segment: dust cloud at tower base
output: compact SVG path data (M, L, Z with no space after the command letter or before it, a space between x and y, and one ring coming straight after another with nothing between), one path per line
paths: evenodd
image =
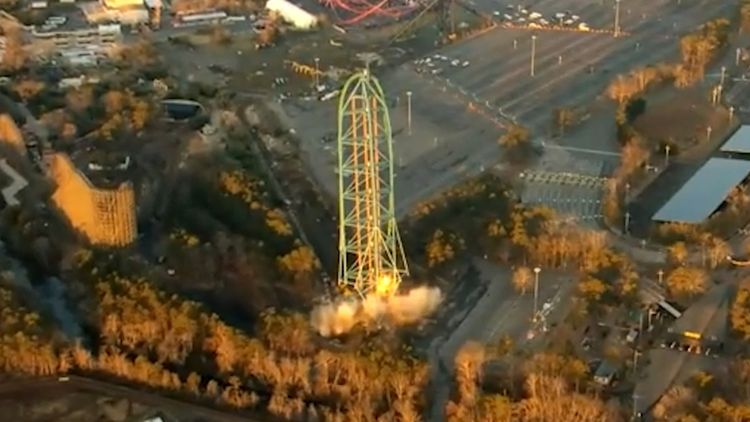
M367 69L353 75L343 86L338 103L338 246L339 258L338 287L347 294L335 301L317 307L312 314L313 326L324 336L344 334L357 325L376 326L385 323L399 325L415 323L435 311L443 297L438 288L417 287L405 292L398 292L401 281L410 274L396 222L394 191L394 149L388 108L382 88L377 80Z
M311 317L313 326L319 334L326 337L346 334L356 326L360 325L366 328L377 328L384 324L395 326L414 324L433 313L442 301L442 294L439 289L431 287L417 287L404 293L397 293L389 296L369 295L364 298L355 297L347 298L341 298L336 301L318 306L313 311Z

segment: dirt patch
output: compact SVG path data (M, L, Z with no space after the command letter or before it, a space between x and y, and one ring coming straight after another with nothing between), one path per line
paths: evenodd
M707 137L707 128L711 126L711 138L713 139L726 131L728 123L727 111L721 107L716 107L711 104L705 90L696 87L688 90L674 91L658 95L647 97L647 104L645 113L637 118L634 124L637 130L648 138L658 142L663 142L673 144L683 151L688 148L706 141Z

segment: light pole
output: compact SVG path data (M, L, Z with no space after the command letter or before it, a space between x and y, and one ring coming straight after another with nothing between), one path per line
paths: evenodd
M530 76L533 77L535 76L535 62L536 44L536 40L537 36L536 35L532 35L531 40L532 38L531 55L530 72Z
M625 188L625 203L626 205L629 203L630 197L629 198L630 192L630 183L626 183Z
M533 314L532 321L535 322L537 321L538 297L539 283L539 275L541 271L541 267L535 267L533 270L535 274L534 290L533 305Z
M407 120L408 132L410 136L412 134L411 113L411 104L412 94L411 90L406 92L407 98Z
M624 231L626 235L629 231L629 227L631 216L631 215L628 209L625 214L624 227Z
M632 397L633 401L632 418L633 421L638 420L638 413L637 408L638 410L637 404L640 397L634 393Z
M724 84L726 72L726 66L722 66L721 68L720 81L720 85L723 86Z
M620 0L615 0L616 6L615 11L614 32L614 37L618 37L620 34L620 22L619 24L620 16Z
M711 99L712 105L716 106L718 102L719 90L720 85L717 85L713 87L712 91L712 95Z
M633 361L633 372L634 374L637 373L637 369L638 359L641 353L636 349L638 348L634 348Z
M314 58L315 66L315 78L316 90L318 89L319 83L319 72L320 74L319 67L319 63L320 59L317 57Z
M644 311L645 310L641 309L639 317L639 332L638 330L639 336L642 335L643 331L644 319Z
M650 332L653 328L652 323L652 317L654 313L654 310L650 307L649 306L648 313L648 329L646 329Z
M669 163L669 158L671 147L670 145L666 145L665 148L665 165L666 167Z

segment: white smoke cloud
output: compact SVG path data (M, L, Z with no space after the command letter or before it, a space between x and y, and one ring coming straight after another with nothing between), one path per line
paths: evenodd
M338 301L321 305L314 309L311 316L312 325L323 336L334 336L344 334L352 329L358 324L362 324L366 326L376 325L384 322L399 325L405 325L415 323L434 312L442 301L442 293L438 288L424 287L417 287L403 294L398 294L384 298L373 295L368 296L362 300L356 299L342 299Z

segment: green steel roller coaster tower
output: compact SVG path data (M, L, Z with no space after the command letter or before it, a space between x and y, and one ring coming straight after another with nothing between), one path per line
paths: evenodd
M394 294L403 278L408 275L408 268L395 217L393 144L392 133L387 106L381 85L369 70L363 70L350 77L341 90L338 107L338 162L339 260L338 285L346 292L355 292L362 297L373 294L388 296Z

